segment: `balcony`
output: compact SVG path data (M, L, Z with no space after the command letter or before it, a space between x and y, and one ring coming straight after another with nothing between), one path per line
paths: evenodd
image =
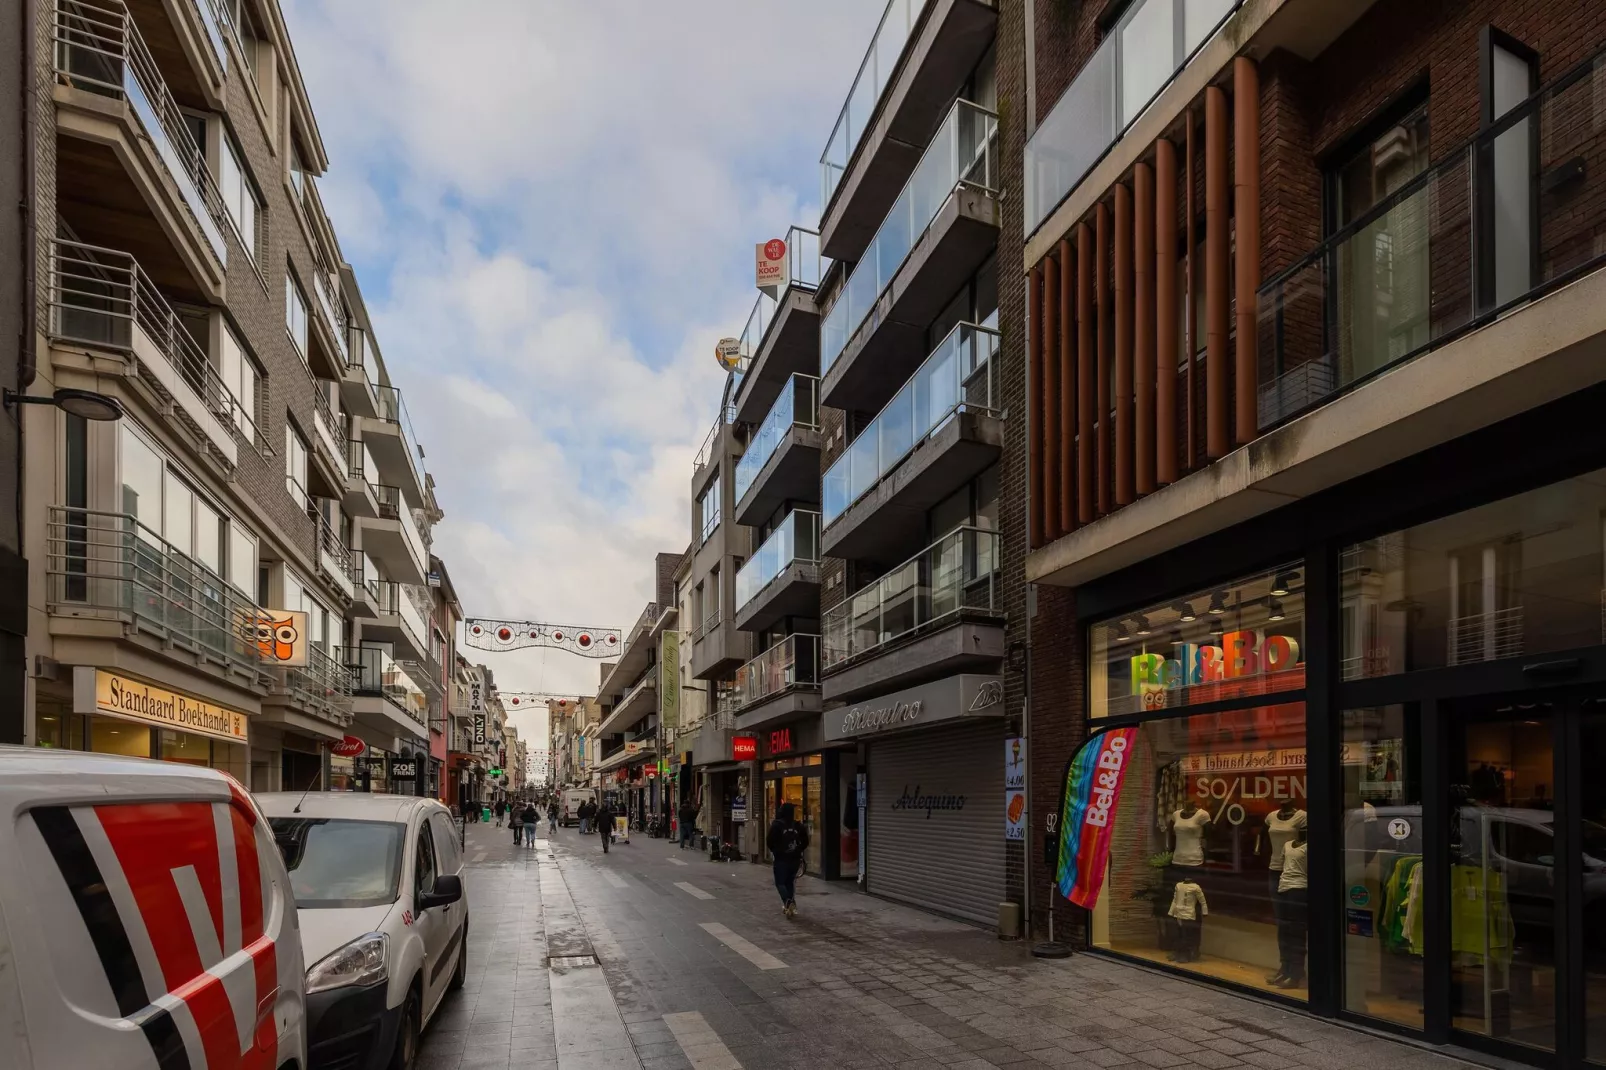
M353 719L352 700L355 680L352 671L333 654L314 644L308 644L307 666L285 669L284 692L290 703L340 727L349 726Z
M322 344L329 352L331 373L337 375L343 374L351 359L348 341L349 326L336 286L327 273L320 268L315 268L312 273L324 340ZM308 181L307 186L308 190L315 190L314 184ZM316 199L315 191L311 196Z
M818 370L819 311L814 297L827 264L819 255L817 233L794 226L786 234L788 277L778 297L760 291L739 340L742 376L735 396L736 419L747 424L757 422L793 373L803 371L812 374Z
M427 580L428 551L404 495L395 486L371 486L378 506L378 517L356 517L354 522L359 533L362 550L383 566L392 577L412 584L424 584Z
M231 469L238 461L238 440L266 456L271 453L252 412L235 397L200 344L189 332L182 319L133 257L118 251L59 239L52 241L49 298L51 336L58 341L116 353L132 361L138 379L163 403L169 403L200 449L208 450Z
M352 615L358 618L373 618L379 615L380 596L378 592L380 573L377 567L360 551L351 551L351 569L350 576L353 588Z
M219 71L226 76L229 66L229 53L224 34L228 21L228 16L221 11L213 0L193 0L192 5L201 22L212 59L217 65Z
M738 524L758 527L786 501L815 502L819 493L819 453L820 449L817 398L818 378L795 373L786 382L736 465L734 480L737 507L735 515Z
M47 604L52 634L95 639L143 639L167 657L214 670L244 686L257 686L263 679L263 664L253 638L261 612L254 603L212 571L158 536L134 515L57 506L48 509L46 546Z
M721 677L729 670L745 662L752 655L752 636L736 629L732 621L717 609L706 615L702 623L693 631L692 677L704 680Z
M623 732L632 728L657 710L657 669L655 665L647 668L622 696L600 723L598 736L605 736Z
M765 631L787 617L817 618L819 613L819 535L820 513L795 509L778 525L737 573L735 586L736 628L749 632Z
M371 590L376 595L378 615L375 620L364 624L363 637L365 641L388 642L409 656L409 660L420 660L427 656L430 631L428 623L430 608L420 604L417 586L388 580L373 581Z
M974 0L889 0L821 158L822 247L832 258L857 259L877 221L883 216L955 94L963 85L995 36L996 4Z
M107 161L107 151L140 188L141 195L199 285L219 295L229 257L223 227L232 226L203 153L191 137L183 115L126 6L119 0L56 0L54 20L57 128L85 143L65 149L60 171L71 180L75 168L92 166L89 157ZM104 200L105 189L86 203L97 204Z
M958 672L994 670L1004 653L1002 592L999 580L999 540L996 531L962 526L823 614L821 672L825 674L824 699L845 701Z
M309 501L307 510L309 518L313 521L318 549L318 567L320 575L326 579L350 601L355 595L351 551L342 540L340 534L324 515L317 499Z
M380 516L379 499L382 493L369 479L370 472L378 467L365 458L362 442L353 442L348 439L348 467L341 505L347 515L355 518L372 518Z
M995 462L1002 450L1003 432L996 357L1002 340L998 331L964 322L952 330L889 403L834 462L823 478L824 555L852 560L884 561L896 559L923 536L928 510Z
M819 661L820 635L797 633L786 637L739 668L735 676L731 696L736 728L743 731L760 729L805 715L818 713L820 708Z
M997 118L993 113L963 100L955 102L915 170L821 324L821 405L868 412L879 408L915 368L907 354L918 353L925 329L996 247L999 222L996 152Z
M354 695L352 704L356 719L370 729L388 737L427 738L428 696L407 668L380 648L346 648L339 652L350 675Z
M318 477L310 489L319 496L335 498L343 497L347 486L350 446L343 416L333 406L330 397L334 383L316 378L313 383L313 425L312 474Z
M597 692L598 698L603 700L612 695L627 681L634 681L650 664L655 644L643 639L650 639L653 627L664 610L662 606L654 602L646 605L636 621L625 637L617 659L607 677L602 680Z
M362 438L380 467L379 475L382 481L403 488L409 501L416 505L423 504L425 481L422 456L401 391L391 386L377 385L375 391L378 402L378 417L364 420Z
M342 400L345 408L356 415L377 419L379 413L378 387L381 383L377 355L367 331L353 325L349 329L345 364L341 381Z

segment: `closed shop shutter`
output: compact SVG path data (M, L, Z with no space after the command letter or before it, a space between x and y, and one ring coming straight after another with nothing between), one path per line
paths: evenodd
M988 925L995 923L1004 891L1005 845L1003 823L1003 730L995 724L926 732L874 742L869 749L866 863L869 892ZM955 804L954 796L963 796L962 808L932 807L928 815L925 802ZM895 806L904 795L926 797L919 806Z

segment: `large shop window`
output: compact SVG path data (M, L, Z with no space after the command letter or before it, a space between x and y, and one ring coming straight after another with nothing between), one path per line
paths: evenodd
M1307 998L1306 767L1306 721L1303 701L1216 713L1148 720L1138 729L1114 826L1107 883L1092 913L1094 945L1136 957L1173 963L1188 971L1301 999Z
M1235 583L1203 590L1183 598L1093 626L1090 631L1090 717L1098 718L1164 710L1299 690L1304 688L1304 569L1292 563Z
M1342 553L1342 676L1355 679L1572 649L1606 643L1606 540L1606 469L1591 473L1347 547Z

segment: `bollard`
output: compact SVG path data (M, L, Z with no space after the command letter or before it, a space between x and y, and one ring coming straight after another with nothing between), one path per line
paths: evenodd
M998 938L1012 940L1019 938L1021 925L1021 908L1018 903L1010 902L1001 902L998 906Z

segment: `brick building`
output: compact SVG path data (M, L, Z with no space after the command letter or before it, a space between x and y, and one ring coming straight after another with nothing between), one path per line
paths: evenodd
M1368 0L1166 0L1074 5L1034 0L1025 14L1024 251L1005 274L1025 277L1030 411L1027 581L1036 585L1031 681L1032 807L1038 829L1057 809L1066 763L1091 726L1125 729L1127 762L1104 889L1090 913L1051 896L1056 923L1100 953L1133 958L1328 1015L1536 1063L1606 1059L1594 843L1606 804L1588 763L1606 744L1598 702L1606 683L1601 437L1585 430L1604 397L1605 252L1606 21L1586 0L1373 3ZM1172 910L1198 889L1209 905L1201 921Z
M38 360L30 395L84 388L118 400L123 418L99 423L69 409L31 411L21 514L29 551L26 743L192 761L227 769L256 790L315 786L426 793L439 790L441 747L430 748L431 720L443 730L450 659L428 586L430 529L441 517L400 390L388 374L361 293L318 195L328 159L276 0L26 0L31 98L31 320L24 334Z

